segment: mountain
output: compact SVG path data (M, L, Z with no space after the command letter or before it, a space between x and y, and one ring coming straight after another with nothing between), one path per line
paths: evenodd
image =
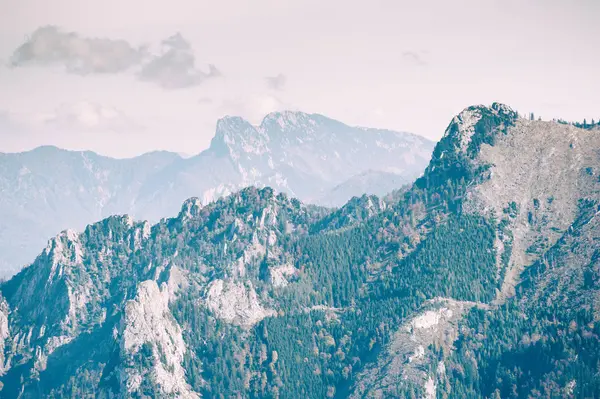
M41 246L59 231L68 227L83 229L86 224L114 214L131 210L140 190L151 175L180 160L178 155L166 152L149 153L133 159L119 160L101 156L92 152L74 152L47 146L23 153L0 154L0 219L0 275L7 276L14 274L25 264L32 261Z
M88 224L110 215L127 213L136 218L155 222L178 211L178 205L190 197L199 197L204 204L250 185L269 186L298 197L304 201L340 205L353 196L363 194L362 186L354 186L329 194L333 187L368 170L382 171L393 170L399 186L410 182L420 175L428 162L433 146L428 140L414 135L374 129L354 128L320 115L311 115L298 112L281 112L267 115L260 126L256 127L237 117L226 117L219 121L211 146L200 154L189 158L166 152L149 153L132 159L114 159L87 152L64 151L54 147L42 147L29 152L12 154L0 154L0 216L3 222L0 228L0 276L8 277L33 260L40 247L57 232L67 228L82 229Z
M343 206L349 199L360 193L382 197L407 184L407 180L404 176L389 172L370 170L360 173L337 185L319 199L318 203L325 206L336 207Z
M5 350L0 354L2 397L181 397L315 398L380 397L466 398L529 397L598 397L600 389L597 367L600 356L600 319L597 312L600 278L598 239L600 195L599 170L600 129L586 130L560 123L524 120L504 104L468 107L451 121L422 177L411 186L384 200L372 195L353 198L341 208L332 210L305 204L270 188L247 188L205 205L197 197L186 200L176 216L153 225L124 216L113 216L87 227L82 233L67 230L52 239L32 264L0 286L0 332Z
M419 136L386 130L351 127L321 115L287 111L272 113L266 116L258 127L238 117L225 117L217 122L216 134L207 150L196 156L167 169L153 180L136 205L145 217L155 221L165 215L165 210L172 214L178 210L174 205L192 196L197 196L205 203L250 185L261 187L268 186L289 194L305 202L323 204L330 202L327 196L334 187L369 170L396 174L399 185L410 183L421 174L430 158L434 144ZM364 194L361 187L345 190L346 199L335 202L340 205L353 196ZM165 205L158 208L161 212L155 212L157 202Z

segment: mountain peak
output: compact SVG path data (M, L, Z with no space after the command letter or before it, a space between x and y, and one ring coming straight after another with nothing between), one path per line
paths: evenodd
M281 139L281 133L293 132L302 136L309 135L327 118L317 114L308 114L303 112L286 110L269 113L263 119L259 126L254 126L242 117L236 116L226 116L218 120L215 134L210 147L222 154L229 154L236 160L243 154L252 154L259 155L267 152L270 141Z
M317 125L319 119L323 119L322 115L314 114L310 114L299 111L294 111L287 110L283 111L279 111L270 113L266 115L260 125L259 129L267 131L275 130L284 131L298 130L299 129L313 127Z
M476 105L466 108L454 117L446 130L442 140L449 139L453 141L458 151L464 154L478 151L479 147L482 143L487 143L491 144L490 140L493 140L493 134L497 127L511 125L518 119L518 114L508 106L500 103L495 102L490 106L480 105Z
M193 218L197 216L202 208L202 204L201 200L197 197L192 197L185 201L182 206L179 216L180 219L185 220Z
M266 151L266 146L268 142L268 137L244 119L238 116L225 116L217 121L216 133L211 142L210 148L221 154L228 154L236 159L243 153L248 153L261 154Z
M513 126L519 115L505 104L494 103L490 106L476 105L466 108L452 119L442 138L437 144L434 150L431 161L424 174L416 183L418 186L429 185L443 185L449 179L473 178L477 175L473 161L478 155L482 144L494 145L499 134L506 133L509 126Z
M247 129L252 128L251 124L240 116L233 116L227 115L219 119L218 119L216 127L216 135L223 134L230 132L234 132Z
M263 123L275 120L282 120L288 122L296 122L300 119L307 118L312 115L301 111L283 110L281 111L275 111L267 114L263 119Z

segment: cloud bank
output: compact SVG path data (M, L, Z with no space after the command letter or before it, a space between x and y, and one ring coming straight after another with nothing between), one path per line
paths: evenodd
M199 69L195 66L195 57L189 42L178 33L162 41L163 51L162 53L151 58L149 62L144 65L138 76L141 80L153 82L166 89L175 89L195 86L200 84L205 80L209 78L221 76L219 71L214 65L209 64L207 73Z
M131 71L140 80L154 83L165 89L176 89L197 86L209 78L221 76L219 70L210 63L206 72L196 67L196 58L190 43L178 33L162 41L162 50L157 54L153 54L144 46L135 47L126 41L103 38L91 38L82 36L74 32L66 32L55 26L45 26L39 28L22 44L14 50L9 65L16 68L34 65L41 66L50 66L59 65L64 67L66 72L79 75L98 74L115 74Z
M139 64L145 56L145 50L141 48L135 48L125 41L99 38L86 38L72 32L64 32L54 26L46 26L37 29L26 41L14 51L11 60L12 67L20 67L34 64L43 66L59 64L64 66L68 72L82 75L94 73L119 73Z

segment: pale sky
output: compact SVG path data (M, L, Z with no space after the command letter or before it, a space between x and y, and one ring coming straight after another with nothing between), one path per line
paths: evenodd
M600 117L600 0L459 0L419 1L389 0L219 0L171 0L167 2L132 0L0 0L0 152L20 151L46 144L72 149L88 149L120 158L158 149L195 154L208 147L217 119L225 115L239 115L257 124L269 112L287 109L319 113L349 124L414 132L437 141L453 116L469 105L502 102L523 113L531 111L545 119L560 118L578 121Z

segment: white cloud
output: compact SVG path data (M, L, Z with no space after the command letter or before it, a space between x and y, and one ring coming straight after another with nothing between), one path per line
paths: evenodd
M143 66L138 76L143 80L147 81L151 81L166 89L175 89L195 86L200 84L209 78L222 76L220 72L214 65L209 64L207 73L197 68L194 54L189 43L178 33L162 41L163 49L162 53L152 57L150 61Z
M155 149L153 144L148 145L144 140L148 132L145 128L136 123L117 108L86 101L80 101L72 103L65 103L50 111L30 113L20 113L5 111L0 111L0 140L2 144L1 151L15 152L28 150L43 145L53 145L63 148L75 150L89 150L96 151L102 154L120 157L125 157L140 154L139 146L146 146L145 151Z
M31 65L46 66L59 65L64 67L67 72L80 75L121 73L130 70L137 71L136 75L139 79L157 84L164 89L177 89L195 86L203 83L206 79L221 76L220 72L214 65L209 64L206 72L196 66L196 57L190 44L179 32L161 41L162 47L158 54L151 53L146 46L136 48L126 41L103 38L91 38L82 36L75 32L66 32L55 26L47 26L39 28L21 45L12 54L10 65L14 67L21 67Z
M73 32L65 32L54 26L39 27L21 46L14 51L11 60L12 66L19 67L33 64L40 65L46 65L59 64L64 66L68 72L85 75L92 73L116 73L124 71L140 63L145 55L145 50L141 48L135 48L125 41L100 38L89 38L83 37Z
M42 120L46 126L62 130L67 130L79 132L104 132L109 131L119 133L126 133L140 130L141 126L135 123L131 120L121 111L113 107L101 105L87 101L81 101L68 104L63 104L56 109L53 113L45 115Z
M121 111L114 107L102 105L87 101L79 101L71 103L64 103L52 110L32 113L19 113L7 111L0 111L0 133L9 133L18 132L23 135L43 134L48 136L57 135L78 135L90 133L104 133L108 132L122 134L136 133L144 130L143 126L135 122Z

